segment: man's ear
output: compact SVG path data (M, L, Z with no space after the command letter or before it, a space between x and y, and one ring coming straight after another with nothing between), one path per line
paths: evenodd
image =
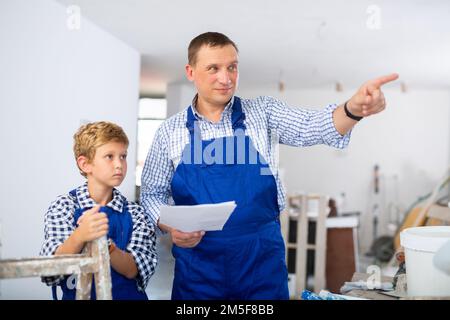
M189 64L188 63L185 67L186 75L187 79L192 82L193 80L194 82L194 77L193 75L194 71L192 66Z
M92 170L92 165L89 160L88 160L86 156L79 156L77 159L77 164L80 170L87 174L91 172Z

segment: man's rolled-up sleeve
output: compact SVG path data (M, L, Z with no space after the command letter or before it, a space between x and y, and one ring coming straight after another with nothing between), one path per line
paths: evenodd
M269 129L276 132L279 138L280 143L292 146L302 147L323 144L341 149L346 148L350 140L351 131L344 135L342 135L337 131L333 121L333 113L337 106L336 104L331 104L321 110L313 110L302 108L295 108L288 106L283 102L271 97L265 97L266 112Z

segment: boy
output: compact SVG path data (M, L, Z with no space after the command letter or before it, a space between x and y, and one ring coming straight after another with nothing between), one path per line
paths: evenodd
M145 288L156 267L157 261L155 227L146 220L142 207L128 200L115 188L121 184L125 177L127 169L126 157L129 141L121 127L109 122L93 122L80 127L74 136L74 155L81 175L88 179L84 184L64 195L59 196L50 206L45 216L45 239L40 254L44 256L80 253L87 242L107 235L109 244L113 299L126 299L143 300L147 299ZM75 299L75 291L74 276L42 277L43 282L53 287L53 298L56 299L56 285L61 286L64 300ZM92 285L91 297L95 300L95 289Z

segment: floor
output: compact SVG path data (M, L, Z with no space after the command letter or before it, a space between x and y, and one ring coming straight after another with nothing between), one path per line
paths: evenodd
M150 300L170 300L172 287L174 266L174 259L171 252L171 241L168 235L163 236L158 238L157 249L158 249L159 261L157 268L149 283L147 287L146 292Z

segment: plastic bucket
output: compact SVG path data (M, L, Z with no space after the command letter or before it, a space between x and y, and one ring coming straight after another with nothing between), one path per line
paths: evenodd
M444 244L450 240L450 226L432 226L428 227L421 227L409 228L402 231L400 235L400 241L405 250L405 256L407 280L407 286L408 296L450 296L450 276L435 267L433 263L433 258L435 254Z

